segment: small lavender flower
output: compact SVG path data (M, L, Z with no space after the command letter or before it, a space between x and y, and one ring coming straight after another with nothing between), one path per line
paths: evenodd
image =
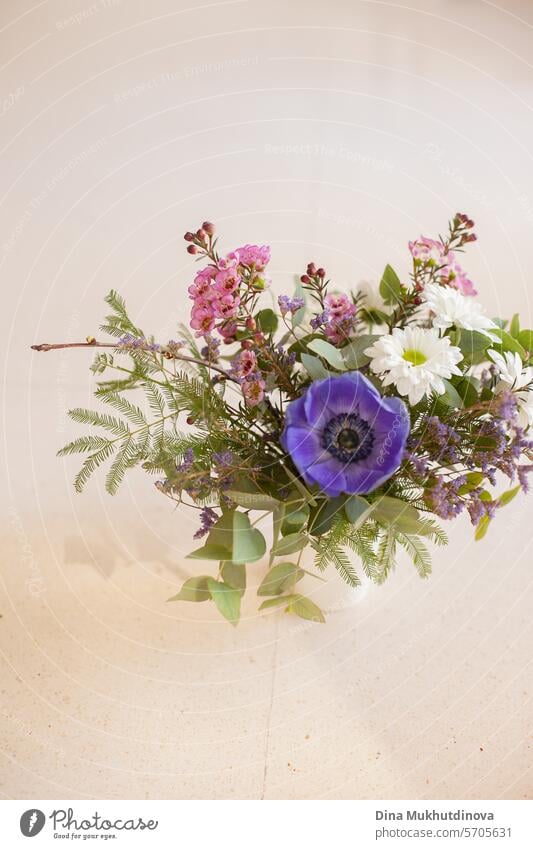
M125 350L143 350L157 352L161 350L161 346L157 343L148 341L145 337L135 337L130 334L124 334L118 341L116 347Z
M205 345L200 352L202 357L207 360L213 362L217 362L220 352L220 341L211 335L209 334L204 337Z
M235 460L232 452L228 450L224 451L212 453L212 458L214 465L222 469L231 468L234 464Z
M290 312L292 316L300 309L302 309L305 305L305 301L303 297L296 297L291 299L288 295L282 295L278 297L278 303L281 314L284 318Z
M178 340L171 339L167 343L165 347L168 353L173 356L179 353L180 349L184 347L185 342Z
M459 494L459 489L463 486L466 481L466 476L460 476L451 481L445 481L443 477L438 477L434 485L427 491L426 496L428 503L433 511L442 519L453 519L461 513L465 505L465 501Z
M411 464L415 472L419 477L424 478L428 475L429 471L429 467L428 463L426 459L410 451L405 451L404 459Z
M181 465L176 460L176 471L183 473L190 471L192 466L194 462L194 455L193 450L189 448L185 452Z
M511 391L503 391L496 395L491 404L491 412L496 416L506 421L511 422L515 420L518 415L518 407L516 398Z
M201 524L199 529L194 533L194 539L199 539L207 535L212 527L219 518L216 512L211 507L205 507L200 511Z
M470 499L467 508L471 521L473 525L478 525L481 520L486 517L493 518L497 506L495 501L484 501L477 493L472 497Z
M521 487L524 493L528 493L530 489L530 485L529 483L528 476L533 470L533 465L524 465L517 468L517 476Z
M314 317L310 322L311 327L315 330L317 330L321 327L327 324L330 318L329 310L326 309L322 312Z

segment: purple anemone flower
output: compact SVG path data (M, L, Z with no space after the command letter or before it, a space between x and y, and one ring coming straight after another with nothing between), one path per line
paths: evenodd
M342 493L361 494L370 492L391 477L401 463L410 425L409 414L403 401L395 397L383 397L369 380L357 371L313 382L305 392L287 406L285 428L281 438L282 444L308 485L315 484L329 496L337 496Z

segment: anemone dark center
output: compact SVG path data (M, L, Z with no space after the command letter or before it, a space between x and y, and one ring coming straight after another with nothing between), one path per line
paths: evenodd
M369 424L356 413L349 413L336 416L330 419L324 428L322 436L322 445L330 454L343 463L353 463L363 460L370 455L374 442L374 435Z

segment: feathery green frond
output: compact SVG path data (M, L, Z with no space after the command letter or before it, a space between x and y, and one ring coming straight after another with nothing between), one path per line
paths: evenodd
M420 576L424 578L429 576L432 570L432 566L430 554L427 548L421 539L417 536L398 533L397 537L398 541L405 549L408 553L412 561Z

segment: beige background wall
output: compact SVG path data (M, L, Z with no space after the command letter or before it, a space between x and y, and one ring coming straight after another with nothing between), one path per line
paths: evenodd
M275 798L531 798L531 501L519 497L482 544L474 544L467 520L456 522L448 549L435 553L435 575L425 583L403 562L387 586L347 593L335 578L314 593L331 614L325 626L311 626L276 615L258 618L253 597L238 631L224 625L208 607L164 604L191 566L184 560L194 529L187 513L175 513L141 473L132 474L117 498L104 495L101 476L78 498L70 485L77 462L56 460L54 451L79 430L66 421L66 408L91 402L89 353L35 355L28 350L32 342L82 338L98 329L105 294L112 286L122 291L139 323L165 340L189 309L184 292L193 271L180 235L207 217L217 222L227 248L250 240L272 244L276 292L291 290L293 275L314 258L343 286L378 277L386 261L407 273L406 240L443 229L449 214L462 209L475 217L480 240L465 260L492 315L521 311L531 327L533 204L533 8L527 0L400 2L380 0L180 2L126 0L0 1L0 192L1 354L4 366L2 481L2 565L0 591L0 792L4 797Z

